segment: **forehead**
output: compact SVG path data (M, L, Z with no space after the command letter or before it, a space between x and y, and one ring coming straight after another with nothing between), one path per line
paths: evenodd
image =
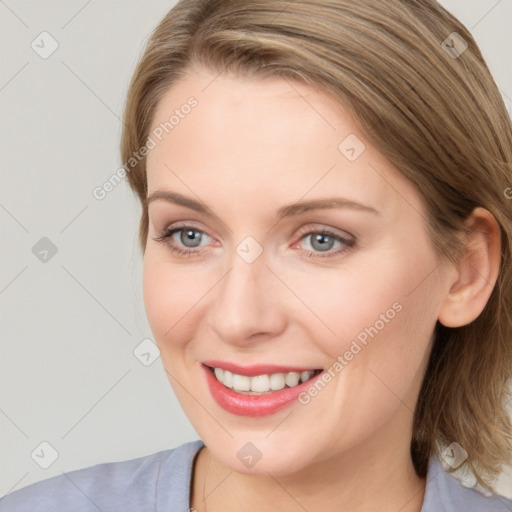
M323 92L306 84L286 78L271 76L264 78L253 78L242 75L226 75L196 67L188 70L182 78L164 93L157 105L152 121L152 131L167 124L174 113L185 110L190 112L175 118L167 139L170 145L180 140L180 132L187 132L187 126L193 125L197 137L207 134L212 138L220 139L223 133L237 133L249 143L254 135L263 138L268 134L279 136L276 143L286 140L292 142L291 135L297 139L308 138L314 143L327 137L329 142L333 139L340 139L344 133L356 130L356 119L349 110ZM186 106L191 97L195 100L196 105L192 110ZM240 127L251 131L238 133ZM317 149L322 150L328 144L321 144Z
M207 194L211 186L219 185L241 198L246 193L272 194L270 188L286 195L286 199L297 200L306 194L345 195L366 202L379 209L391 208L397 201L403 203L404 194L410 207L413 202L421 209L420 200L413 188L383 156L366 139L350 110L320 91L305 84L277 77L258 79L220 75L200 69L191 69L182 80L166 91L157 106L151 128L152 133L167 124L167 129L147 157L148 183L149 191L168 188L183 188L178 176L186 178L187 182ZM347 145L362 144L355 149L362 152L356 160L349 159L343 152ZM198 102L194 108L182 108L192 96ZM169 129L169 120L174 113L175 122Z
M275 146L293 143L293 139L303 144L306 137L316 144L327 135L334 136L336 131L349 129L349 122L344 126L338 126L349 114L345 112L336 116L335 110L342 110L341 106L307 85L276 77L257 79L240 76L216 74L200 69L191 69L181 80L166 92L158 103L152 124L152 131L168 122L173 113L183 108L192 96L198 103L189 113L178 120L166 138L169 146L178 145L185 134L189 135L192 127L196 138L203 143L214 139L217 146L224 136L237 134L238 143L245 141L248 146L254 146L256 142L255 138L266 142L267 150L271 139ZM322 144L317 150L323 150L327 144ZM230 140L225 140L227 148Z

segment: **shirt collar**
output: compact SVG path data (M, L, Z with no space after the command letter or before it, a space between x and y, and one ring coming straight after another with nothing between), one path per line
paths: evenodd
M437 455L433 454L429 461L423 506L420 512L510 512L512 509L512 501L501 496L495 495L488 497L474 489L463 486L461 482L444 469Z

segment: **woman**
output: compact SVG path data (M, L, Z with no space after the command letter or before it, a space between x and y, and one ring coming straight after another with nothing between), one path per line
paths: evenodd
M141 201L140 243L143 255L145 309L171 385L201 439L137 459L93 466L28 486L3 498L1 511L35 510L310 511L323 510L429 512L444 510L505 512L512 502L494 493L493 479L511 458L511 424L506 407L512 373L511 314L512 309L511 238L512 127L502 99L471 34L435 1L261 0L180 0L155 30L133 76L127 98L121 149L127 180Z

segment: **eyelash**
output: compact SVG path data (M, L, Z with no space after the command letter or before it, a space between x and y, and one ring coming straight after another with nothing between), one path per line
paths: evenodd
M324 255L318 251L312 251L302 250L306 253L306 257L319 258L326 258L338 256L351 250L355 247L356 240L343 237L326 228L316 230L306 230L300 234L302 235L299 242L306 238L308 235L319 234L328 236L334 239L335 241L343 243L346 247L336 250L330 251ZM170 243L169 240L175 233L182 231L191 230L208 236L205 232L191 225L182 225L169 229L165 229L160 236L152 239L155 241L164 243L172 251L170 252L178 254L181 256L189 257L199 252L198 250L182 249Z

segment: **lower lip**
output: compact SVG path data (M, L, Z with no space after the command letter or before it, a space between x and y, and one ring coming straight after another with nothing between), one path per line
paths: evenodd
M202 365L202 367L205 372L208 385L211 393L216 402L227 411L236 415L255 417L266 416L277 412L294 402L302 392L306 391L318 378L320 378L323 372L319 373L307 381L291 388L287 388L267 394L261 395L248 395L236 392L228 388L219 382L209 367Z

